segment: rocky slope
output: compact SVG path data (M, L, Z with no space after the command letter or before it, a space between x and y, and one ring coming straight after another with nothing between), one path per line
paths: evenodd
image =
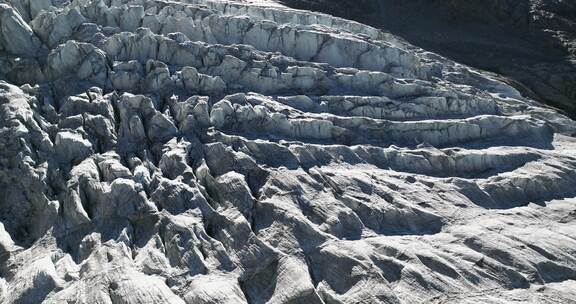
M0 303L416 303L420 302L499 303L514 301L540 303L576 303L576 122L523 96L510 86L371 27L322 14L245 3L204 0L13 0L0 3L0 238Z
M576 117L576 2L564 0L492 0L478 1L456 0L359 0L355 1L339 0L277 0L290 6L320 11L354 19L386 30L401 36L414 44L469 65L502 75L505 81L510 83L527 95L568 112L571 116Z

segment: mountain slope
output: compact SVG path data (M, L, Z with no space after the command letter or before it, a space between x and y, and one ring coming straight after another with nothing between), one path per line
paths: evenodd
M572 1L542 0L495 0L476 2L461 0L446 1L416 0L412 1L390 0L379 1L373 0L348 1L340 0L333 1L317 0L285 0L281 2L289 6L326 12L366 23L398 35L419 46L468 65L499 74L526 95L566 111L572 116L576 114L576 3Z

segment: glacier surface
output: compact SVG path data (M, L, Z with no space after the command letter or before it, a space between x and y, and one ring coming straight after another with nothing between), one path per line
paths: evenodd
M0 291L1 303L505 303L509 302L576 303L576 122L524 96L513 88L485 74L413 46L395 36L361 24L323 14L290 9L277 5L206 0L0 0Z

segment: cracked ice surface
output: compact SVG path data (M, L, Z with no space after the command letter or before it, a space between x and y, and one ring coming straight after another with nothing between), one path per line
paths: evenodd
M511 87L368 26L321 14L251 3L199 0L177 1L151 0L13 0L0 2L0 174L0 303L331 303L500 302L568 303L576 298L576 126L575 122L522 96Z

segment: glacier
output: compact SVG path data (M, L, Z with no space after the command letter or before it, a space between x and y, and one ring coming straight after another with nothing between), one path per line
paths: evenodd
M256 303L576 303L576 122L553 109L521 95L516 89L489 75L412 45L394 35L354 21L262 2L199 0L0 0L0 303Z

